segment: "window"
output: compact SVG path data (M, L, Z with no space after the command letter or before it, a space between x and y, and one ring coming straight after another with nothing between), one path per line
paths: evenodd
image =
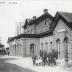
M52 42L49 43L52 44Z
M43 50L43 43L41 43L41 50Z
M15 43L15 47L16 49L16 45Z
M28 32L29 34L29 31Z
M46 43L47 45L47 42Z
M45 26L47 24L47 20L45 20Z
M50 43L51 47L51 51L52 49L52 40Z
M43 45L43 43L40 44Z
M46 41L45 46L46 52L48 52L48 43Z
M32 35L32 31L31 29L31 33Z
M57 48L58 54L58 58L60 58L60 53L61 55L60 48L60 41L59 37L56 41Z

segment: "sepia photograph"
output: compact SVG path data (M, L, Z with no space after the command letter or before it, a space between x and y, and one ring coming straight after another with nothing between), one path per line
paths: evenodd
M72 0L0 0L0 72L72 72Z

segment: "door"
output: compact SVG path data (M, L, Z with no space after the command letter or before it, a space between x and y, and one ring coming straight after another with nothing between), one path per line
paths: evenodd
M34 44L31 44L30 47L30 54L34 54Z

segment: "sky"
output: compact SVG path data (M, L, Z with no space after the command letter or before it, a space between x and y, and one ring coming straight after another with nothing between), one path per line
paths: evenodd
M7 41L8 37L12 37L15 36L16 32L16 28L17 22L24 22L26 18L32 18L33 16L37 16L37 17L43 14L43 10L46 9L48 9L48 12L52 15L54 16L55 15L57 11L70 12L72 12L72 1L70 0L0 0L0 37L1 41L5 46L6 48L8 46Z

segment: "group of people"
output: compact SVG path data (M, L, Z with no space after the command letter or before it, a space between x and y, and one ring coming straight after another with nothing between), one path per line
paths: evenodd
M40 51L40 52L39 56L34 55L32 56L33 64L34 65L44 65L42 66L49 65L56 65L56 60L58 57L58 51L56 51L53 49L52 51L48 53L46 52Z

